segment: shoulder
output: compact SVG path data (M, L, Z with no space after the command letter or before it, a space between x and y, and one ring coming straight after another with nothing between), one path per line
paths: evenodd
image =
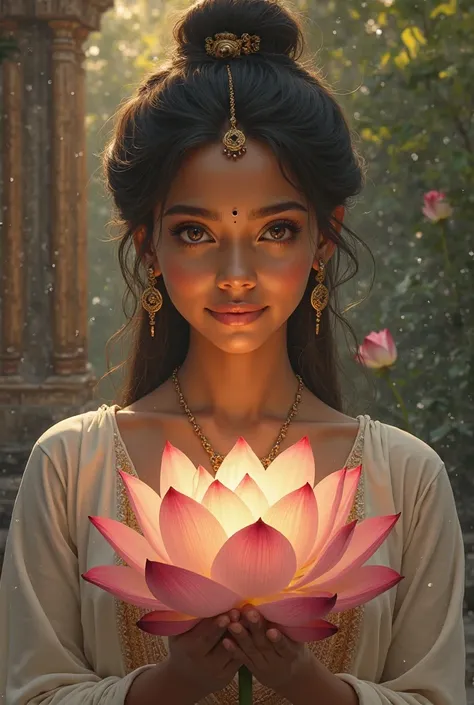
M58 463L61 467L66 461L68 465L73 459L78 458L84 445L88 442L96 443L105 429L107 411L111 408L104 404L97 409L83 412L61 420L55 423L41 434L33 447L41 450L54 464Z
M415 500L423 495L441 473L447 473L442 459L436 451L424 440L398 427L379 421L375 421L369 418L367 425L365 441L365 452L373 465L378 471L385 467L388 471L395 494L402 493L405 497L409 495Z

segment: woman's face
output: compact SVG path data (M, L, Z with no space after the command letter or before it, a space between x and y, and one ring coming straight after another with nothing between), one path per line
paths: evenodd
M161 232L158 217L155 224L154 243L156 253L155 274L161 273L172 303L189 323L193 332L207 339L223 351L230 353L249 353L260 347L282 329L302 298L313 265L320 256L327 262L330 244L316 252L318 237L316 219L301 194L286 181L271 150L261 143L249 140L247 154L234 162L223 156L221 145L210 145L195 151L187 157L171 187L164 209Z

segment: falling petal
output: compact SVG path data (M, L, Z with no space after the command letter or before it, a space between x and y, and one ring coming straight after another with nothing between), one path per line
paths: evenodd
M242 601L242 596L211 579L188 570L167 564L148 561L146 565L145 578L148 586L153 595L172 610L202 618L214 616L230 610Z
M211 577L223 585L230 587L244 597L247 596L258 597L278 592L287 586L296 569L296 556L293 548L289 541L278 531L269 526L260 519L253 524L242 529L227 540L215 557L211 570Z

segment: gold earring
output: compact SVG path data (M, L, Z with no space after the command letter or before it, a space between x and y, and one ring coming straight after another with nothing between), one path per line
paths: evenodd
M159 290L155 287L156 281L153 267L150 265L147 269L147 273L149 285L142 293L142 299L141 299L143 308L148 312L151 331L151 337L154 337L155 315L161 308L163 304L163 298Z
M311 293L311 305L316 311L316 335L320 334L319 333L321 316L322 312L327 305L329 300L329 289L324 285L325 271L325 265L322 259L319 262L319 269L316 276L318 283Z

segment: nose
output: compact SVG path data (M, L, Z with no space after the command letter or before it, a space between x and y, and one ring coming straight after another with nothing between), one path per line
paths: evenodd
M223 290L248 290L252 289L256 286L257 280L251 249L252 248L246 248L239 244L233 244L222 253L217 276L217 286Z

